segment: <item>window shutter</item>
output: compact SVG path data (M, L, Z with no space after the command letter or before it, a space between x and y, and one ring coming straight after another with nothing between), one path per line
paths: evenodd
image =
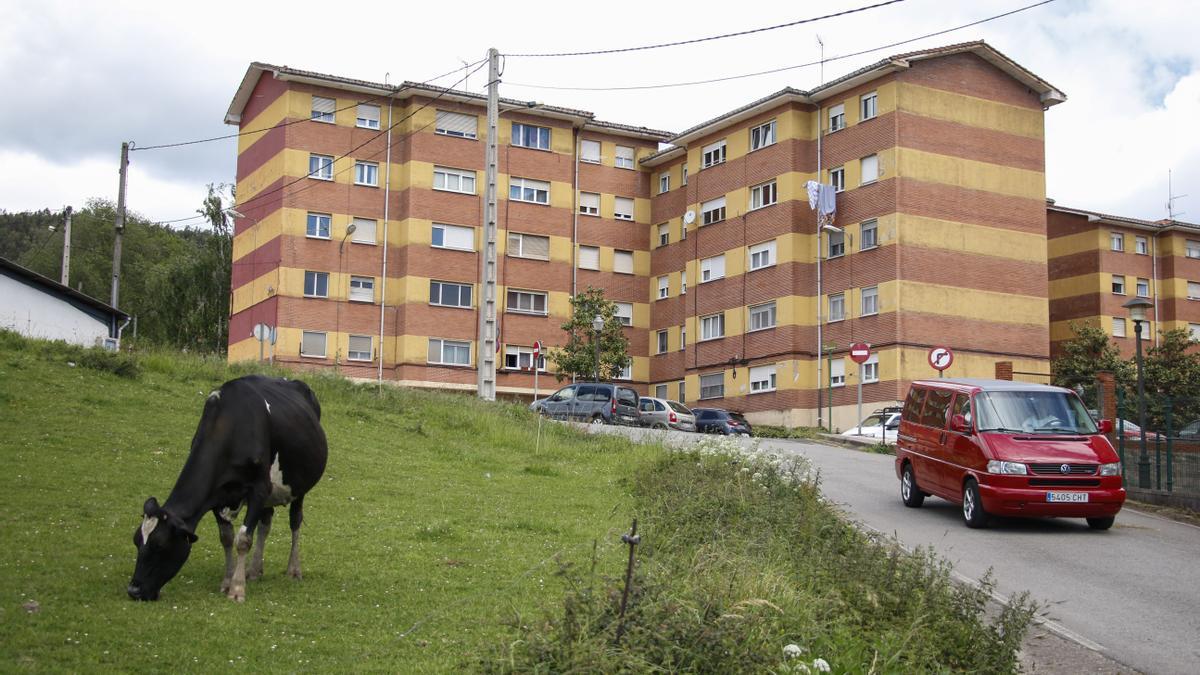
M600 195L597 193L590 193L584 192L580 194L580 204L583 209L594 213L598 212L600 204Z
M436 131L450 135L472 138L477 138L477 120L476 116L446 111L437 110Z
M308 356L313 356L324 357L326 348L326 334L322 332L314 332L304 331L302 338L302 354Z
M522 247L522 257L536 258L545 259L549 258L549 237L526 235L521 235L523 240Z
M369 121L375 123L374 127L378 127L380 119L380 106L364 104L359 104L357 108L357 118Z
M616 146L616 156L618 160L623 160L632 166L635 154L634 148L622 146Z
M590 269L595 270L599 268L599 248L590 246L580 246L579 251L579 267L583 269Z
M474 250L474 228L458 226L444 225L444 246L451 248L455 248L469 250Z
M357 217L353 219L355 230L352 236L352 242L360 243L376 244L376 231L377 223L374 219L360 218Z
M614 257L614 272L629 274L633 274L633 253L628 251L616 251Z
M329 98L317 96L312 96L312 113L333 114L336 109L336 100Z
M840 379L844 382L845 372L845 360L839 358L831 361L830 372L831 377L836 381Z
M877 179L879 175L878 166L878 155L871 155L861 159L861 182L866 183Z
M352 276L349 296L349 300L372 302L374 301L374 287L373 278Z
M634 214L634 200L630 198L620 197L615 197L614 208L614 215L619 216L625 216L632 218Z
M705 212L725 207L726 205L726 198L723 196L703 203L700 211Z
M589 162L600 162L601 158L601 147L600 142L591 140L583 140L581 144L581 160Z
M350 336L348 350L352 354L366 354L365 360L369 360L371 356L373 342L371 336Z

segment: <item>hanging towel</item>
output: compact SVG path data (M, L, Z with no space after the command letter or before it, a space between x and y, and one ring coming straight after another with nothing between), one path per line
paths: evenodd
M817 210L819 217L828 217L833 215L836 210L836 192L832 185L818 183L815 181L807 181L806 186L810 204L810 208Z

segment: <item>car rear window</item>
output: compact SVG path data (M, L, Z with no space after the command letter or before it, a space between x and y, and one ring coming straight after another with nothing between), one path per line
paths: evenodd
M748 423L744 416L740 413L730 413L729 416L732 419L734 419L748 426Z
M619 404L637 408L638 402L638 395L634 390L618 387L617 390L617 395Z
M920 419L920 424L936 428L944 428L946 424L946 414L951 402L953 394L949 391L935 389L931 389L927 395Z
M689 415L693 414L693 412L681 403L674 401L668 401L669 407L677 413Z
M919 422L921 409L926 391L925 389L913 386L910 389L904 405L902 415L904 419L914 422Z

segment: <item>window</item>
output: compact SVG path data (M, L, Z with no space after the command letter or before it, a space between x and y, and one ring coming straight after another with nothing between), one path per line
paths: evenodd
M774 265L776 261L776 240L769 241L750 246L748 250L749 256L749 269L753 271Z
M616 308L615 315L619 322L623 326L632 326L633 308L633 304L625 302L616 302L615 305Z
M835 322L845 320L845 298L844 293L838 293L829 295L829 315L828 322Z
M1119 275L1112 275L1112 294L1125 295L1125 280L1123 276Z
M701 168L704 169L724 162L726 157L726 142L722 140L702 148L702 157Z
M670 173L662 173L659 177L659 193L662 194L667 193L670 189Z
M336 100L331 98L323 97L313 95L312 100L311 120L315 121L331 123L335 122L334 115L336 111Z
M372 361L373 341L372 336L350 335L349 339L347 355L348 360L353 361Z
M1138 278L1136 282L1136 293L1138 297L1146 298L1150 296L1150 287L1149 280L1144 278Z
M1200 258L1200 241L1194 240L1186 240L1185 247L1185 256L1188 258Z
M305 271L305 282L304 293L305 297L328 298L328 284L329 276L327 272Z
M656 332L657 342L657 354L662 354L668 351L668 330L661 330Z
M669 291L669 276L664 275L657 277L657 299L664 299L668 297Z
M549 260L549 252L550 240L548 236L543 236L509 232L507 243L507 256L543 260Z
M543 292L508 290L507 295L507 311L519 313L539 314L543 315L547 314L547 294Z
M356 161L355 166L355 184L367 186L378 186L378 164L373 162Z
M845 231L828 232L828 258L834 258L839 257L845 254Z
M837 193L845 190L845 175L843 166L830 170L830 182Z
M678 400L683 403L686 399L686 382L681 380L678 384Z
M681 185L686 186L688 183L688 169L686 165L681 166Z
M617 145L615 153L615 166L618 168L631 169L635 169L635 148Z
M475 172L435 166L434 173L433 189L471 194L475 194L475 186L476 176Z
M589 140L581 140L581 152L580 161L590 163L600 163L601 159L601 145L599 141Z
M861 175L860 184L866 184L874 182L879 178L879 164L877 155L873 154L861 159Z
M432 247L474 251L475 228L435 223L432 226Z
M840 387L845 385L845 360L841 358L831 360L830 365L830 386L835 387Z
M776 140L776 121L773 120L764 124L754 127L750 129L750 151L754 151L775 144Z
M877 221L873 219L862 223L860 229L860 250L866 250L878 246L877 227Z
M772 363L771 365L757 366L749 368L750 394L776 391L776 366Z
M864 287L861 292L861 310L860 315L865 316L877 314L879 310L878 297L878 286Z
M846 126L844 110L844 104L839 104L829 107L829 132L835 132Z
M719 198L705 202L701 204L702 222L703 225L710 225L724 220L726 212L726 200L724 196Z
M669 243L669 226L666 222L657 226L658 240L658 247L667 246Z
M438 281L430 281L430 304L439 306L468 308L472 307L472 285Z
M632 362L630 361L623 366L618 374L615 379L622 380L632 380Z
M680 273L680 295L686 295L687 291L687 281L686 270L682 270Z
M350 276L348 300L359 302L374 302L374 278L362 276Z
M597 193L580 192L579 212L583 215L599 216L600 199L600 195Z
M1111 244L1111 251L1124 251L1124 234L1117 232L1113 232L1110 234Z
M725 275L725 260L724 253L710 258L702 259L701 264L700 283L703 283L723 278Z
M450 340L439 338L430 338L428 344L428 362L434 364L457 365L470 365L470 342Z
M435 134L474 139L477 138L477 116L453 112L438 110L436 114Z
M700 376L700 399L705 399L722 398L724 394L724 377L723 372Z
M776 305L775 301L749 307L749 331L754 331L772 328L776 326Z
M372 244L376 244L377 221L373 219L355 217L352 221L355 228L350 240L355 243Z
M1148 255L1148 241L1146 237L1142 236L1135 236L1135 253L1141 255Z
M581 246L579 248L579 257L578 261L579 267L582 269L599 270L599 248L592 246Z
M614 219L633 220L634 216L634 201L632 198L620 197L615 197L614 206Z
M510 178L509 183L510 187L509 198L513 200L548 205L549 201L550 182L521 178Z
M616 250L614 253L614 272L624 274L634 274L633 251Z
M718 313L712 315L701 317L701 335L700 337L701 341L722 338L725 334L725 322L723 313Z
M682 241L687 239L688 226L681 217L680 224L680 235L679 239Z
M1114 317L1113 322L1112 333L1114 337L1126 337L1126 319L1119 317Z
M864 121L876 117L878 113L877 108L877 92L872 92L865 94L860 97L860 118Z
M314 154L310 154L309 165L309 172L308 176L320 180L332 180L333 157L324 155Z
M757 209L777 203L777 185L775 180L751 188L750 197L750 209Z
M307 331L303 331L300 352L301 356L324 358L326 355L326 347L327 337L325 332Z
M1188 323L1189 331L1189 336L1191 340L1196 341L1200 341L1200 324L1194 323Z
M654 397L662 399L666 399L668 395L668 385L664 384L655 385L655 392Z
M313 213L307 213L307 221L306 236L312 238L317 238L330 239L331 215L327 214Z
M680 344L679 348L681 352L686 349L687 341L687 336L686 325L680 325Z
M879 366L877 354L873 354L860 366L861 382L865 384L879 382Z
M1200 282L1187 281L1187 299L1193 300L1200 299Z
M512 127L512 146L549 150L551 128L513 122Z
M375 105L363 104L358 104L357 111L356 126L368 129L380 129L380 107Z
M505 347L505 359L504 368L510 370L533 371L533 351L531 347L507 345ZM538 357L537 370L543 372L547 371L546 364L546 356L543 354Z

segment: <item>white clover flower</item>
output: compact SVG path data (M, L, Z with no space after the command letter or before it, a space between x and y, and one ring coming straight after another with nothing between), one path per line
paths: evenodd
M752 475L752 479L756 481L760 480L764 477L763 476L761 472L756 472Z
M812 666L815 671L820 672L830 672L831 670L830 666L827 661L822 658L817 658L812 662Z
M792 643L785 646L783 649L784 656L788 658L794 658L799 656L803 653L804 649L796 644Z

